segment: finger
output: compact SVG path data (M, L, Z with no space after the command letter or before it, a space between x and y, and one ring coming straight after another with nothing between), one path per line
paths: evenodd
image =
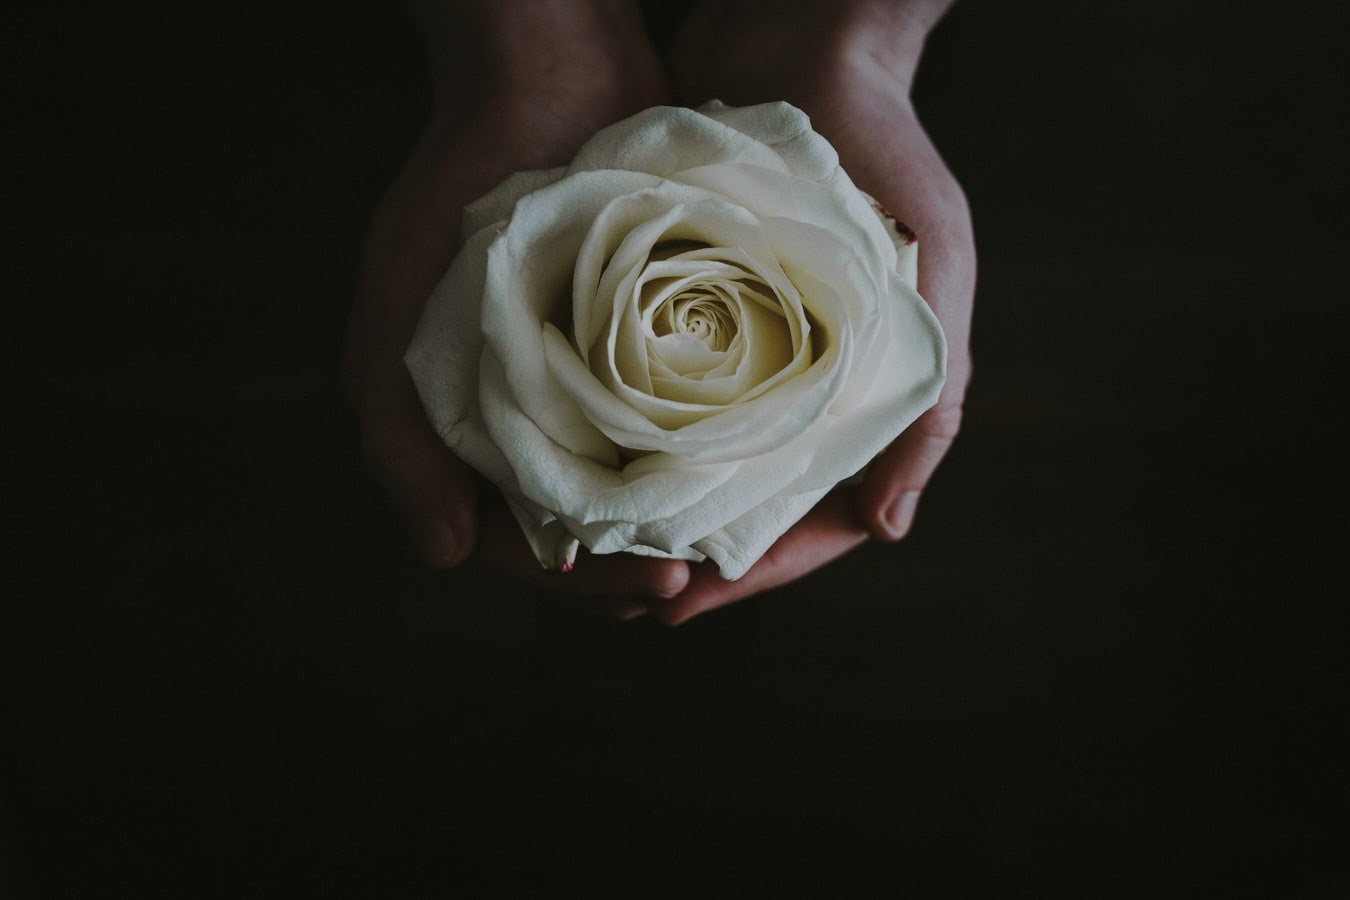
M599 608L615 619L621 621L629 621L646 615L649 611L650 606L649 601L626 597L602 597L597 601Z
M671 599L652 603L651 610L652 617L666 626L678 625L697 615L746 598L797 579L865 542L867 535L854 520L848 491L836 491L825 498L805 517L782 536L742 578L733 582L721 578L715 565L709 562L692 567L688 587Z
M954 442L962 421L962 406L972 366L968 347L974 287L974 251L966 229L962 235L938 232L937 237L925 244L921 236L919 290L941 320L948 347L946 380L937 404L907 428L871 465L857 493L858 517L874 538L885 541L898 541L911 530L922 492Z
M481 520L482 534L480 545L485 558L497 568L535 587L594 597L626 598L638 603L645 598L659 599L672 597L680 593L690 581L690 566L683 560L650 558L623 553L594 555L582 550L569 572L549 572L542 567L527 544L517 523L498 496L484 499Z
M385 409L375 421L364 421L362 443L365 455L377 477L402 513L418 551L429 564L439 568L451 567L463 561L473 549L477 538L475 478L471 469L452 454L427 423L419 408L417 415L402 414ZM408 396L402 402L416 404L416 397Z
M904 184L924 184L906 214L912 215L919 230L919 291L941 322L948 349L945 383L936 406L919 418L873 462L857 494L859 519L876 539L893 542L904 537L913 525L921 494L951 446L961 426L963 401L971 370L969 340L975 281L975 253L968 209L961 191L934 152L915 155L917 170Z
M425 298L453 256L460 204L437 202L458 187L430 162L429 142L424 140L383 198L365 243L362 275L348 325L344 365L348 395L359 414L364 454L376 475L402 513L416 548L428 563L439 568L455 566L471 553L477 537L474 473L451 453L429 425L402 358Z

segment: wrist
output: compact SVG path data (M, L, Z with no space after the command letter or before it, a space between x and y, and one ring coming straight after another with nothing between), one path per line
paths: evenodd
M420 145L421 155L440 165L453 152L491 159L493 170L545 169L567 162L575 150L601 128L667 99L666 77L643 28L636 5L622 0L420 0L408 5L427 51L432 89L431 115Z
M616 120L662 100L666 92L663 69L650 44L635 5L625 0L454 0L412 0L408 8L422 37L430 69L433 97L427 140L434 146L449 146L470 135L507 146L535 143L550 144L576 142L571 132L585 131L581 138ZM535 151L520 150L534 167L556 164L556 145Z
M780 0L772 5L758 0L730 0L724 3L709 2L695 11L678 38L672 60L675 77L683 92L682 101L693 104L715 97L737 105L827 93L840 82L882 79L895 91L907 96L927 36L953 0L839 0L825 5L815 0Z
M435 87L464 91L468 88L493 90L504 85L539 86L539 79L551 76L559 82L549 88L566 88L577 78L584 80L588 73L621 67L636 47L649 51L637 11L623 0L515 0L511 4L493 0L408 0L408 10L421 36Z
M919 62L927 37L954 0L846 0L838 11L839 20L835 28L836 53L844 60L855 62L861 57L881 67L908 87Z

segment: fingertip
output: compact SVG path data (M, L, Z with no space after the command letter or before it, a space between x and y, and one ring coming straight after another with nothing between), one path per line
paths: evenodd
M689 565L684 560L661 560L659 566L653 569L648 587L649 591L654 597L662 599L670 599L682 593L690 582L691 576Z

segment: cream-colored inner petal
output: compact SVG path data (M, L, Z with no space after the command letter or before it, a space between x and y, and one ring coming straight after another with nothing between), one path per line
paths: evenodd
M614 366L623 383L656 399L685 404L728 404L759 393L798 358L810 328L783 297L754 273L730 260L738 254L688 241L671 241L655 247L637 276L614 333Z
M686 348L709 354L714 358L725 355L731 340L739 335L739 316L734 297L729 288L715 283L699 282L672 298L665 298L652 315L648 341L650 349L668 346L680 353ZM702 366L669 359L665 353L660 353L662 358L675 363L676 370L685 375L701 374L710 366L705 359Z

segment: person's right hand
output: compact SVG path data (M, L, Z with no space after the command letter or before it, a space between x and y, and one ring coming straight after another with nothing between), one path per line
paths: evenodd
M435 567L454 567L478 545L491 561L527 581L573 592L612 595L605 604L618 615L642 608L619 597L672 597L688 583L687 563L630 556L583 557L567 576L543 572L495 491L485 491L481 510L476 501L476 475L450 452L429 425L402 360L427 298L458 251L460 210L515 171L564 165L595 131L666 99L663 70L631 6L608 0L540 0L526 4L498 4L485 0L455 3L421 2L413 6L432 64L435 92L430 124L380 204L370 229L347 339L345 366L349 396L357 411L365 456L405 517L419 551Z
M900 540L911 527L919 496L957 435L970 368L969 340L975 280L975 252L970 216L962 190L922 128L910 99L910 87L925 39L951 0L839 0L833 3L796 0L707 0L692 11L672 51L673 86L681 103L696 105L714 98L738 106L785 99L810 115L813 128L831 142L853 181L916 231L919 239L918 290L941 322L948 344L947 379L937 402L872 462L862 485L832 493L789 530L739 582L725 582L707 563L694 567L689 587L677 597L652 604L652 615L670 625L791 581L855 548L869 536L886 541Z

